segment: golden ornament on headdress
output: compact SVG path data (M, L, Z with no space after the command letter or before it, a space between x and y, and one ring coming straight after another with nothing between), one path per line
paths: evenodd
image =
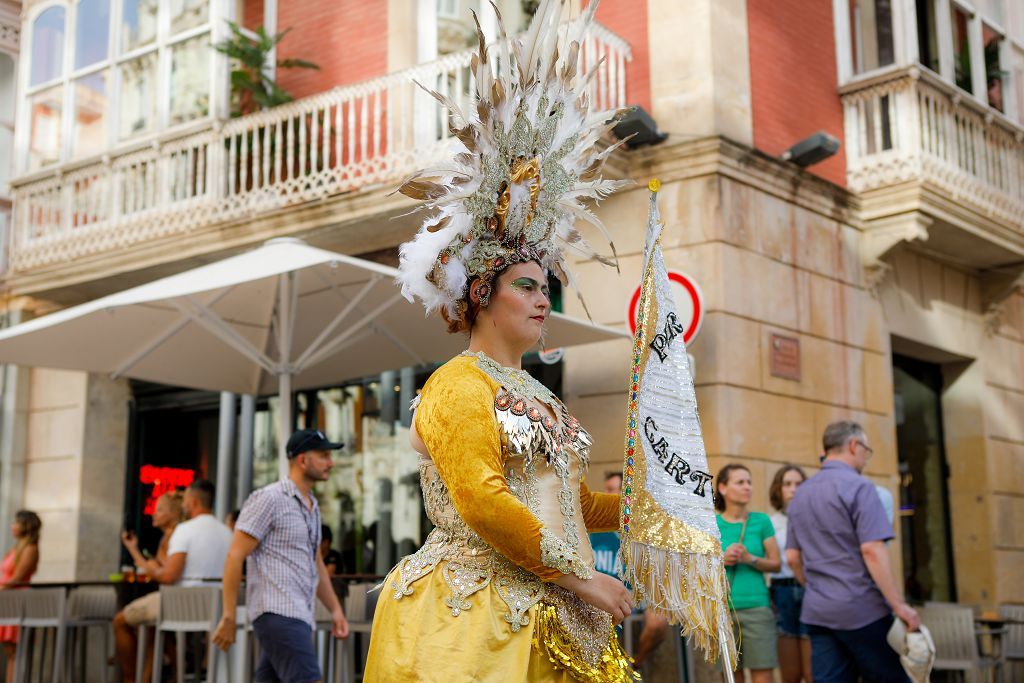
M527 225L531 221L537 206L540 188L540 158L536 157L528 161L522 158L516 160L509 178L514 183L518 184L529 181L530 207L526 220ZM500 194L495 212L498 220L498 228L496 232L499 236L504 234L505 220L510 204L510 185L506 184Z

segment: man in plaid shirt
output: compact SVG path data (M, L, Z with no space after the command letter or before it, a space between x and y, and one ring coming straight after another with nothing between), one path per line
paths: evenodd
M286 447L290 468L287 478L253 492L245 503L238 518L224 570L223 585L223 616L214 635L214 642L225 651L235 641L237 596L244 563L247 559L247 615L261 646L261 657L253 678L259 683L312 683L321 681L322 677L313 644L315 598L319 598L332 613L334 637L348 637L349 627L319 552L321 525L319 508L311 489L316 482L327 480L333 465L331 451L341 448L343 444L331 442L318 430L305 429L292 434Z

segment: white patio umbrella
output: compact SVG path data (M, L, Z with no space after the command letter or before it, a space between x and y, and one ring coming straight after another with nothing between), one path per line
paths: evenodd
M444 361L465 347L465 337L447 334L439 320L425 318L422 307L405 301L394 282L397 269L313 247L297 239L281 238L248 252L29 321L0 332L0 363L89 371L199 389L250 394L279 393L282 402L278 438L284 468L284 444L290 432L292 390L323 386L410 365ZM552 348L629 336L625 332L557 314L550 317L545 343Z

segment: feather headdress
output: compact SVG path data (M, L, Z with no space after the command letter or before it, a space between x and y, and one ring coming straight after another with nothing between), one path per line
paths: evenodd
M589 112L588 84L600 66L600 61L578 77L580 47L599 3L594 0L561 37L558 23L566 0L542 0L524 36L509 43L498 9L499 41L489 49L477 20L479 50L470 63L475 85L472 110L464 111L451 98L423 87L448 111L453 137L453 159L440 166L419 171L400 186L399 192L421 201L431 213L413 240L400 246L400 284L407 299L421 298L428 312L441 311L450 320L465 320L465 291L474 278L489 280L513 263L536 260L565 285L575 286L564 259L564 249L571 249L584 256L614 265L615 253L608 231L583 201L600 199L630 181L601 179L600 172L605 160L624 140L602 150L597 143L615 124L621 111ZM595 253L574 226L577 219L592 223L609 240L611 258Z

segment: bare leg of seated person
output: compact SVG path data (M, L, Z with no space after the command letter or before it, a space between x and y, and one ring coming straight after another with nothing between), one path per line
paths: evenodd
M664 640L667 634L669 626L667 619L647 609L644 613L644 623L640 636L635 657L635 664L637 668L641 667L650 655Z
M126 623L123 610L116 614L113 620L113 627L116 657L121 669L123 683L134 683L136 676L136 650L137 646L136 627Z

